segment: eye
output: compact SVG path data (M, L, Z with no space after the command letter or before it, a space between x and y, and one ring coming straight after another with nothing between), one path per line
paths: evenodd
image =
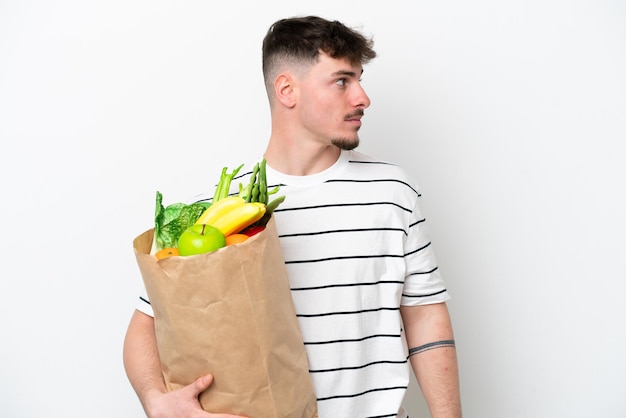
M345 78L341 78L337 80L336 79L335 83L340 86L344 86L346 84L346 80Z

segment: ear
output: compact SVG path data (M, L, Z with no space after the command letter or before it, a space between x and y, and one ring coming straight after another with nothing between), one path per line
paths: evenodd
M291 108L295 106L296 101L295 96L294 81L292 77L288 74L283 73L279 75L276 79L274 83L274 89L276 98L279 103L286 107Z

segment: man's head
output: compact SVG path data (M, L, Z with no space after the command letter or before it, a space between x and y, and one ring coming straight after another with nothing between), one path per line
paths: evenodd
M337 21L331 21L315 16L282 19L274 23L268 31L263 41L262 54L263 73L267 91L271 103L273 94L273 84L276 77L286 66L305 68L317 62L319 55L323 53L334 59L344 59L353 64L365 64L377 56L373 48L373 41L354 30Z
M273 129L287 131L305 141L321 144L332 144L342 149L352 149L358 146L359 140L358 134L364 109L371 104L360 83L362 66L376 56L372 40L336 21L330 21L314 16L278 20L268 31L263 43L263 70L267 92L273 116Z

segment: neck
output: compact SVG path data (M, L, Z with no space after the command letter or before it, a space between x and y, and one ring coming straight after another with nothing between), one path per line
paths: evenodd
M315 174L325 170L335 164L341 153L341 150L333 145L303 142L298 141L298 139L286 136L280 136L273 134L270 139L264 156L269 166L278 171L287 175L302 176Z

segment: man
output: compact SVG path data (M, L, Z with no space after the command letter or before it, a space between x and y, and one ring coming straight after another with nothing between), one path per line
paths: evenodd
M272 129L266 152L268 184L279 184L287 198L274 214L317 397L320 418L389 417L407 417L402 405L409 379L409 362L417 378L433 418L460 418L461 414L457 363L451 323L445 301L450 297L440 276L418 204L419 192L410 176L395 165L378 161L355 151L359 143L361 120L370 101L360 83L363 66L376 56L371 40L339 23L312 16L280 20L270 28L263 42L263 71L271 109ZM128 376L149 417L233 417L216 411L203 412L196 397L212 384L212 375L203 376L187 387L166 394L156 347L153 318L148 304L144 304L131 318L124 349L124 360Z

